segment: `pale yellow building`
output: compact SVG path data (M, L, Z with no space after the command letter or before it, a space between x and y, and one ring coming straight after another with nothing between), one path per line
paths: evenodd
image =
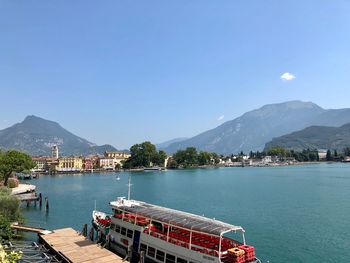
M104 157L99 159L99 166L101 169L108 170L114 170L116 165L116 162L114 158Z
M58 166L57 171L79 171L83 170L83 157L70 156L68 157L61 157L58 159L59 163Z
M125 152L116 151L114 152L105 152L104 154L105 158L113 158L114 160L114 168L117 164L122 165L122 161L126 160L131 156L130 154Z
M37 165L32 169L34 172L43 172L48 170L49 168L48 161L46 157L40 157L42 156L36 157L38 156L33 156L32 158L33 162Z

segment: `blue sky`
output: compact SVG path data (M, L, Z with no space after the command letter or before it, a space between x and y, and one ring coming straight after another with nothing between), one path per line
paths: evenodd
M32 1L0 0L0 129L23 120L26 115L32 114L56 121L73 133L99 144L110 143L120 148L126 148L135 143L147 140L157 143L177 137L192 136L265 104L297 99L314 102L325 108L335 108L350 107L350 1L344 0L272 1L244 0L238 1L186 0L168 1L164 0L130 1ZM281 75L287 72L287 80L281 79Z

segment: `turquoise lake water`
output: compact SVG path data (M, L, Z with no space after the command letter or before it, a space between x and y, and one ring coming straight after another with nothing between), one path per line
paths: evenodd
M254 167L180 170L172 170L164 172L152 172L118 173L121 179L116 181L116 174L107 173L99 174L44 176L30 182L38 186L38 191L49 198L50 209L49 213L34 207L23 208L28 223L37 224L49 229L72 227L80 231L83 223L90 223L95 199L99 210L110 212L108 202L119 196L127 196L127 185L128 175L132 174L132 198L213 218L237 225L241 225L246 231L247 243L255 246L258 257L264 262L308 262L350 262L350 164L313 164L300 166L261 168Z

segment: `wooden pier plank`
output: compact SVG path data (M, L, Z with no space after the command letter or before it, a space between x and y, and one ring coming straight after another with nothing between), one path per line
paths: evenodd
M102 248L96 244L88 240L84 237L80 235L74 230L71 228L65 228L63 229L54 230L52 233L40 235L41 239L53 250L58 254L62 255L74 263L88 263L97 262L95 263L110 262L126 262L123 259L106 249Z

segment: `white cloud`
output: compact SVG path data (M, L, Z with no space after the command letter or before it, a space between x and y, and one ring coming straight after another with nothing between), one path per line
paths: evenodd
M286 72L282 74L280 78L283 80L290 81L296 78L295 75L292 74L288 72Z
M219 121L223 120L225 116L223 115L220 116L220 118L219 116L217 120Z

